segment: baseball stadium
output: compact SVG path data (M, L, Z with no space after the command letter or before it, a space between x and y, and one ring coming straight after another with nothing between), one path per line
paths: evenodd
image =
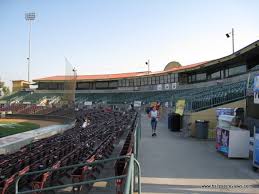
M159 178L141 177L141 168L145 174L151 174L152 170L159 171L147 162L153 157L157 157L155 152L163 152L153 147L153 138L161 138L160 143L170 147L163 150L168 152L158 154L166 160L170 160L168 155L172 141L191 146L210 147L218 141L218 122L222 115L217 115L219 109L228 116L221 121L226 123L231 121L233 125L233 114L239 115L239 130L248 134L246 145L247 149L245 156L239 151L235 157L242 158L249 158L254 151L248 148L254 133L254 128L258 123L259 108L258 104L254 103L255 79L259 72L259 41L255 41L232 54L218 59L183 66L178 62L174 61L167 64L163 70L156 72L147 71L141 72L128 72L117 74L87 75L78 75L71 69L70 74L52 76L33 79L33 85L37 85L37 89L29 89L27 84L20 84L24 81L15 80L12 94L1 98L0 141L0 188L1 194L23 193L116 193L141 192L141 183L152 183L159 187L164 184ZM161 137L151 137L147 124L147 114L149 107L159 104L160 117ZM228 163L228 152L222 151L225 156L220 162ZM211 151L205 148L203 155L210 155ZM211 173L216 173L210 165L204 165L209 168ZM173 179L178 185L183 183L179 180ZM210 184L213 179L208 179L206 184ZM243 134L238 139L243 142ZM237 144L234 149L242 149ZM256 162L252 169L257 169ZM229 169L233 162L229 161ZM156 148L161 150L161 145ZM203 130L197 127L201 125ZM180 149L179 145L173 145Z

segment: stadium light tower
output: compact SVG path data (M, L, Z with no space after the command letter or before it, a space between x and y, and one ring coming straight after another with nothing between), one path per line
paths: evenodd
M150 71L150 60L149 60L146 62L145 63L148 67L148 75Z
M36 20L35 19L35 15L36 16L35 12L27 12L29 13L25 13L25 20L28 21L29 25L29 51L27 59L28 61L28 82L30 82L30 71L31 55L31 25L32 21Z
M232 28L232 31L228 33L226 33L226 37L229 38L230 38L231 35L232 37L232 49L234 54L234 28Z

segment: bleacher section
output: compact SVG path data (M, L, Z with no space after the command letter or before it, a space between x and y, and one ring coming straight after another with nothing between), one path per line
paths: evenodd
M199 91L191 94L191 95L184 97L187 101L187 107L186 105L187 110L193 111L197 111L213 107L231 102L238 100L243 99L246 97L246 92L247 82L245 81L235 83L226 85L220 85L208 88L203 90L204 91Z
M48 168L58 168L69 165L88 162L90 163L96 160L101 160L109 157L113 150L115 141L119 139L124 133L133 133L137 116L137 112L115 112L111 111L107 112L100 110L89 110L86 112L80 112L81 116L89 118L90 124L85 128L81 127L83 122L78 120L76 126L63 132L62 134L57 134L48 138L37 141L20 149L19 151L12 154L4 155L0 155L0 193L5 194L10 193L14 193L14 184L17 177L28 172L33 171L42 170ZM72 169L62 170L51 172L41 173L23 177L19 184L19 188L24 191L27 190L42 189L51 185L67 183L90 180L96 179L103 167L103 165L96 165L90 168L89 165ZM78 186L69 189L73 191L80 191L82 187ZM86 193L90 190L92 185L87 185ZM126 148L132 152L133 148L131 146Z
M48 114L52 112L57 110L57 108L55 107L41 106L34 104L26 104L12 103L14 104L10 104L2 105L0 108L0 112L3 112L15 114L44 114L42 115Z
M15 103L13 102L20 103L28 103L28 102L32 104L40 104L45 102L48 101L48 104L54 104L58 103L61 99L62 98L62 94L60 93L41 93L25 91L21 91L12 94L8 96L4 97L0 99L2 101L6 101L9 103Z
M86 101L91 101L96 103L105 102L108 104L129 104L135 101L141 101L145 104L158 101L162 103L167 102L171 102L173 107L178 99L186 99L186 111L197 111L237 100L245 98L246 94L246 81L240 81L240 82L228 84L221 83L213 86L190 89L178 90L165 91L133 92L111 93L97 93L81 94L77 94L76 99L77 103L82 103Z
M185 111L197 111L212 107L237 100L245 98L247 86L247 80L243 79L242 81L229 83L221 82L205 87L196 87L192 89L179 89L164 91L145 91L125 92L87 93L76 93L76 104L82 104L87 101L90 101L96 104L100 103L109 104L130 104L136 101L140 101L144 104L149 104L149 103L158 101L162 103L167 102L174 106L179 99L185 99L186 103ZM44 105L46 103L55 105L61 101L63 93L55 93L19 92L4 98L5 100L9 100L9 102L13 102L18 99L20 99L20 103L32 103L32 105L17 104L13 104L0 108L0 111L11 111L15 113L26 114L48 114L57 109L50 110L43 106L37 106L36 104L40 105ZM251 87L254 79L250 78L248 87Z
M18 92L12 93L11 95L5 96L1 98L0 99L1 101L5 101L9 102L14 101L21 101L25 96L29 94L29 92L25 91L20 91Z

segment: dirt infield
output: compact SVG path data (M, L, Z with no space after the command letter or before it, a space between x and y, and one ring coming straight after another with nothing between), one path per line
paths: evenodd
M37 124L41 126L39 127L44 127L57 124L61 124L59 122L49 121L38 120L22 119L0 119L0 121L7 122L18 122L16 123L23 122L27 122Z

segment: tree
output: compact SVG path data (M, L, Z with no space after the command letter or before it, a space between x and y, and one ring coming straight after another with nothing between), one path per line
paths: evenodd
M9 95L10 94L10 90L8 86L6 86L4 82L0 82L0 87L2 90L4 94L5 95Z
M3 91L4 95L9 95L10 94L10 90L9 87L5 86L3 86Z

